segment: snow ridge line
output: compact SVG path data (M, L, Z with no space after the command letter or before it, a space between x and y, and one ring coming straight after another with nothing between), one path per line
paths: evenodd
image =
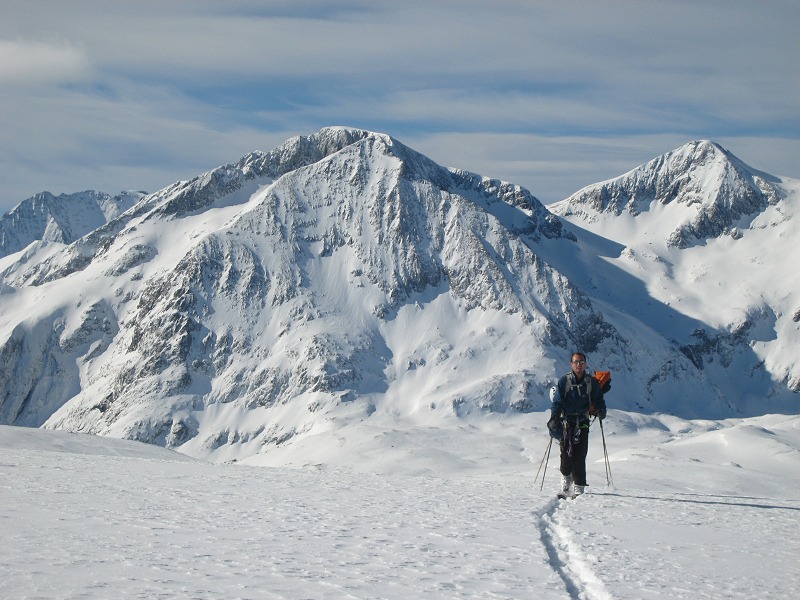
M614 597L606 590L604 584L593 571L586 557L580 549L579 544L574 540L573 533L564 522L564 509L560 509L563 502L556 498L549 501L542 510L538 512L538 526L542 543L549 558L548 562L562 580L570 597L574 599L599 600L610 600Z

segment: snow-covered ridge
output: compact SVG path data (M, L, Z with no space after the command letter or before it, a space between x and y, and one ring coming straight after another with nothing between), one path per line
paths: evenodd
M649 281L635 273L644 250L634 244L609 262L608 246L553 214L523 187L439 165L385 134L331 127L310 136L293 138L271 152L259 152L141 198L134 206L65 247L52 244L31 247L24 257L1 264L0 369L0 422L71 430L135 439L218 460L246 460L319 439L325 447L356 422L393 418L406 422L459 428L468 419L546 410L548 388L565 368L565 359L575 347L589 352L595 367L613 370L616 407L648 412L665 411L687 417L757 414L791 407L798 367L783 350L796 337L794 291L725 310L730 322L714 322L701 310L690 314L642 285ZM796 199L787 188L779 187L759 218L787 217L776 229L752 229L767 237L792 225ZM714 145L666 160L676 178L679 163L695 175L718 157ZM669 282L673 274L652 266L681 264L675 256L659 255L646 267ZM644 214L602 212L604 223L644 222ZM672 291L684 294L688 275L680 274ZM748 248L750 234L728 239ZM735 205L720 187L720 203ZM742 371L750 374L745 387L736 379Z
M528 409L540 401L526 374L538 344L574 339L569 327L584 322L575 334L588 347L613 329L581 293L534 256L533 245L562 236L562 225L527 191L514 185L442 167L383 134L333 128L307 138L295 138L270 153L258 153L143 198L135 207L60 252L14 264L4 272L4 281L18 291L9 295L4 348L8 359L1 413L4 421L118 435L182 448L191 440L200 455L233 443L253 449L282 442L325 423L318 413L357 398L364 411L404 393L410 364L419 372L440 371L458 379L476 346L455 322L490 311L486 326L491 338L508 339L522 326L527 333L503 352L528 344L514 360L528 366L508 375L493 367L475 370L470 392L440 383L437 398L413 398L401 411L440 405L451 415L483 406L492 410ZM405 334L418 309L430 305L430 328L405 349ZM203 433L207 405L233 412ZM26 301L44 289L60 291L47 296L58 301L38 302L35 316L26 310ZM268 417L289 404L294 408L285 419ZM258 424L231 426L245 416Z
M777 202L784 194L774 178L754 170L717 144L707 141L694 141L655 159L615 179L588 186L565 200L550 207L556 214L578 216L592 221L602 213L621 215L624 211L634 216L652 209L654 204L667 205L674 203L676 207L669 221L673 228L666 239L669 245L683 248L698 242L725 234L736 235L734 230L740 218L754 215Z
M38 241L69 244L118 216L136 203L144 196L144 192L123 192L115 196L95 191L87 191L73 194L62 194L55 196L48 192L42 192L22 202L0 218L0 258L23 249L33 242Z
M774 389L763 392L767 377L795 393L800 392L800 368L794 348L800 343L800 329L796 316L800 302L800 279L789 266L800 260L797 226L800 182L787 178L777 178L746 165L728 151L711 142L693 142L644 164L617 178L588 187L549 208L572 223L581 240L582 251L577 257L594 273L580 287L595 286L599 296L677 342L685 355L707 375L716 372L716 385L739 406L761 403L764 395L780 394ZM551 252L547 258L560 269L571 261L570 254L555 257ZM782 410L797 411L797 401L790 399Z

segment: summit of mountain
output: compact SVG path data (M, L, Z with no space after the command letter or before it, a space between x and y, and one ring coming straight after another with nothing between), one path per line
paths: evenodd
M660 156L616 178L585 187L566 199L549 206L550 210L563 216L574 216L588 222L599 221L607 222L625 213L633 217L652 215L647 224L642 223L638 229L647 229L671 246L683 248L725 235L734 235L741 220L750 218L779 201L784 195L776 178L749 167L730 152L714 142L702 140L691 142Z

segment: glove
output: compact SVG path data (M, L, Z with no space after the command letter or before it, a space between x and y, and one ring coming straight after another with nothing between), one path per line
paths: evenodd
M607 412L605 408L601 408L603 409L597 409L596 414L597 418L599 418L602 422L606 417L606 412Z
M547 425L550 435L554 439L561 440L563 436L563 423L560 417L556 416L552 416L547 423Z

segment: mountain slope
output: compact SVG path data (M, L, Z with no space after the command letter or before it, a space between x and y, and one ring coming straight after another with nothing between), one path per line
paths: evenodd
M589 454L591 489L579 500L557 502L552 495L558 481L557 457L551 455L542 492L535 480L547 434L540 414L516 415L503 421L488 419L464 429L398 428L379 439L352 436L331 448L309 443L307 463L325 460L320 469L255 468L243 465L207 464L160 448L94 436L0 426L0 479L3 487L0 598L105 597L111 587L119 597L261 598L265 596L300 598L469 599L499 596L510 599L614 598L620 600L648 598L792 598L800 582L797 560L800 538L786 533L796 530L800 500L789 482L800 478L800 417L773 415L744 420L689 422L671 417L651 418L614 411L605 426L614 485L606 488L599 432L593 431ZM384 443L376 450L358 442Z
M478 408L527 410L545 403L544 387L552 382L553 358L542 354L542 345L597 347L613 330L582 293L537 258L528 245L562 236L561 225L531 194L516 186L441 167L385 135L330 128L308 139L292 140L272 153L260 153L144 198L136 207L56 254L6 269L3 401L0 414L5 422L102 433L176 446L192 441L198 453L255 440L248 452L327 424L318 412L358 398L358 410L370 414L378 405L407 414L437 406L450 416ZM481 347L490 352L499 342L507 363L476 366ZM408 394L422 377L439 390L429 395ZM470 325L473 319L483 322L479 333ZM414 329L419 338L405 338Z
M594 275L577 283L584 289L594 288L593 296L603 298L624 312L642 319L663 335L675 340L698 368L711 375L726 395L751 410L766 397L786 399L773 405L774 410L797 410L796 395L785 396L786 390L800 391L800 370L796 350L800 341L800 278L790 266L800 260L797 241L800 212L800 186L797 181L773 177L754 170L717 145L706 142L693 142L612 180L585 188L567 199L548 208L573 223L573 233L582 241L586 271ZM568 255L559 257L547 255L557 268L570 260ZM601 285L609 277L615 284Z
M647 314L633 309L592 281L593 251L606 246L556 217L523 187L440 166L388 136L356 129L327 128L312 136L293 138L271 152L260 152L142 198L135 206L66 247L41 245L21 260L2 264L0 296L0 422L95 433L145 441L220 460L239 460L311 440L334 445L343 428L365 421L376 426L387 421L460 428L474 416L547 409L549 387L566 368L566 359L575 347L589 352L595 367L614 371L614 406L633 410L664 411L687 417L723 416L764 409L727 393L725 368L716 374ZM642 282L616 266L602 273L634 298L641 297ZM750 394L774 393L773 406L787 399L762 368ZM656 316L688 323L695 320L652 298Z

